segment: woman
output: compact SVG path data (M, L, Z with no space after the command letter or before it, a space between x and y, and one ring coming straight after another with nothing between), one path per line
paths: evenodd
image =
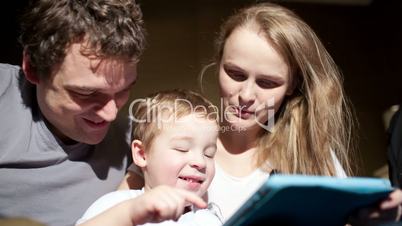
M273 170L288 174L302 174L335 176L344 177L351 172L348 156L351 146L352 116L345 100L339 71L322 44L310 27L292 12L278 5L263 3L246 8L231 16L223 25L217 41L216 65L218 69L221 100L225 109L222 125L223 130L218 141L218 151L216 157L217 173L209 191L209 199L220 207L225 218L230 217L233 213L259 186Z
M351 174L350 162L348 157L352 149L352 138L353 120L344 93L341 76L333 60L311 28L291 11L278 5L267 3L260 3L241 10L232 16L223 24L217 42L216 62L212 65L217 67L221 99L224 107L221 127L216 158L216 174L208 192L208 201L216 203L225 219L229 218L272 172L278 171L287 174L322 175L344 177ZM401 201L401 195L399 191L390 196L389 200L382 202L381 209L395 208ZM140 181L132 174L128 178L131 187ZM368 218L366 214L359 219ZM134 178L134 182L129 178Z

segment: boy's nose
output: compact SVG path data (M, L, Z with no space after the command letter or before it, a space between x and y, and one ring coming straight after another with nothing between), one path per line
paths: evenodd
M199 170L201 170L205 168L206 166L206 162L203 155L194 155L190 163L191 167L193 167Z

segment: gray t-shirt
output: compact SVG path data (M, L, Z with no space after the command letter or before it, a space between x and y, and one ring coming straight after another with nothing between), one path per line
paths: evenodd
M52 226L72 225L96 199L104 194L115 190L121 181L128 165L131 161L129 149L130 131L127 114L123 117L118 116L124 120L116 120L111 126L105 139L98 145L90 145L79 143L72 145L65 145L50 132L43 120L36 103L35 88L26 81L19 67L0 63L0 201L0 217L27 217Z

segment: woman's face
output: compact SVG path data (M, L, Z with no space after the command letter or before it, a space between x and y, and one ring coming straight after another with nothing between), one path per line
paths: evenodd
M235 29L227 39L224 48L222 57L219 68L219 81L221 96L224 108L224 121L231 125L232 129L240 130L257 129L262 128L269 129L265 125L272 125L274 119L273 115L277 111L286 95L292 92L288 66L284 60L265 37L263 33L255 26L243 26Z

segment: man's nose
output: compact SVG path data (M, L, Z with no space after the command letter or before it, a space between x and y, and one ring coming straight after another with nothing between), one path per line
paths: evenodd
M99 116L104 120L108 122L112 122L116 118L118 110L118 107L115 99L109 99L98 112L98 116Z

